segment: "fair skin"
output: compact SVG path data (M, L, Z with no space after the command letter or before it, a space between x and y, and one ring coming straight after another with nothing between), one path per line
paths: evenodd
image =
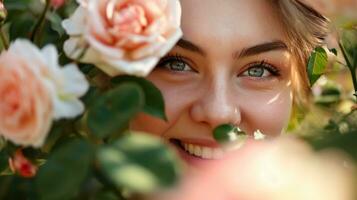
M147 78L155 84L161 91L165 99L168 122L141 113L131 123L132 129L156 134L168 141L174 139L183 145L176 147L182 156L191 166L215 158L213 148L219 147L212 134L214 128L221 124L234 124L251 136L258 129L266 135L275 136L280 134L287 124L292 106L291 69L292 57L286 48L287 40L282 24L268 1L264 0L226 0L222 1L212 0L199 1L195 0L180 0L182 7L182 23L183 37ZM184 150L185 143L200 147L198 156L192 155ZM205 149L201 147L211 147Z

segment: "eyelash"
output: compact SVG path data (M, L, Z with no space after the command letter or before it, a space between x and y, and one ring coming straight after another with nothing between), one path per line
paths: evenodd
M271 64L270 64L264 60L261 61L248 64L247 70L246 68L241 74L242 74L248 70L257 67L261 67L264 69L268 70L271 75L276 77L280 76L280 70ZM158 64L157 67L164 68L166 68L165 65L174 61L177 61L182 62L189 66L193 70L191 71L198 72L190 66L185 60L186 58L183 56L177 53L175 54L169 54L161 59Z
M250 64L249 63L247 69L245 69L243 73L250 69L257 67L262 67L264 69L268 70L272 75L273 76L277 76L277 77L281 75L280 72L280 70L274 66L275 65L270 64L264 60L263 60L259 62L255 62Z
M157 67L164 68L166 68L165 65L173 62L176 61L184 63L189 66L192 70L192 71L197 72L196 70L192 68L190 64L187 63L189 62L187 62L185 57L177 53L175 54L169 54L162 58L157 65Z

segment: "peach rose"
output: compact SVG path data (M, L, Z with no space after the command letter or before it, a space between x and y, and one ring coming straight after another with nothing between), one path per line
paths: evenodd
M39 73L33 70L28 64L25 59L9 51L4 53L0 57L0 135L16 144L27 146L27 145L40 146L43 142L49 130L52 123L53 108L51 95L43 81L41 79Z
M75 64L68 64L62 67L58 62L58 54L56 48L52 45L47 45L41 50L27 40L21 40L17 39L11 46L9 50L19 57L23 57L30 67L40 71L40 76L46 84L51 94L54 108L53 118L57 120L63 118L72 118L77 116L84 111L84 106L79 98L85 94L89 87L89 84L84 76Z
M27 40L18 39L10 45L9 49L0 55L0 135L16 144L27 146L40 147L43 143L48 133L53 120L76 117L84 111L84 106L78 98L85 94L88 89L89 85L84 76L75 65L70 64L62 67L58 64L58 55L54 46L48 45L41 50Z
M128 74L140 76L146 76L163 56L171 49L182 35L180 27L181 8L178 0L123 0L119 1L115 0L77 0L80 5L72 16L68 19L64 20L62 24L67 33L71 38L64 43L64 49L67 55L73 59L78 59L82 62L87 63L91 63L95 65L111 76L122 74Z

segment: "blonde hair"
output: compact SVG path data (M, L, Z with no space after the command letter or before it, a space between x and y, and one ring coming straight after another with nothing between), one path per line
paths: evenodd
M294 102L296 105L307 106L310 98L310 90L306 67L307 65L307 61L311 53L316 46L321 45L328 32L329 20L312 8L304 4L298 0L270 0L277 9L279 17L281 18L286 31L286 34L289 40L288 46L291 53L295 56L292 73L292 79Z

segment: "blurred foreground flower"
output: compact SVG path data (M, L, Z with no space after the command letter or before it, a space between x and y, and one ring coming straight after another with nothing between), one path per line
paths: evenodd
M28 178L34 177L35 176L37 171L37 167L33 164L24 156L21 150L22 149L20 149L16 151L13 157L9 158L9 164L10 168L13 173L16 173L23 177Z
M0 135L16 144L28 146L38 147L42 145L48 133L54 119L75 117L83 112L84 107L78 98L84 94L88 88L88 84L83 74L79 71L75 65L67 65L62 68L59 66L57 58L58 56L55 46L49 45L40 50L27 40L16 40L9 49L0 55L0 100Z
M273 140L251 141L241 149L228 156L225 160L218 161L207 167L189 174L178 189L160 197L154 199L177 200L183 199L188 200L206 199L204 200L259 200L263 199L284 200L354 200L355 184L353 182L354 168L348 159L343 155L333 152L314 153L308 145L297 140L286 138Z
M79 59L81 62L94 64L105 72L111 76L122 74L128 74L140 76L144 76L148 74L162 57L173 47L182 34L180 27L181 9L178 0L125 0L121 1L109 0L77 0L80 5L72 16L68 19L63 21L63 26L71 38L64 43L64 49L67 55L73 59Z

